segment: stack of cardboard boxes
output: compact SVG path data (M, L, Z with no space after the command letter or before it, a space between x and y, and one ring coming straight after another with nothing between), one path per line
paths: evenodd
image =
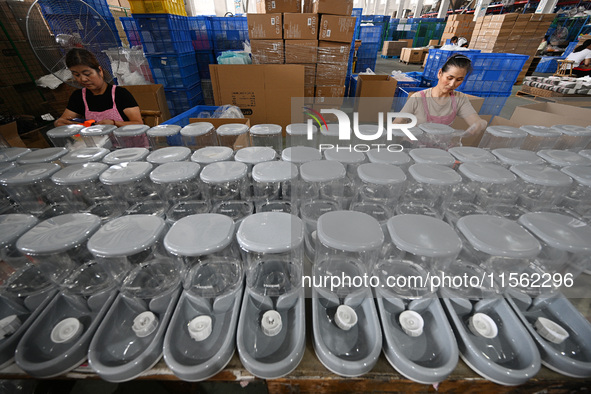
M254 64L297 64L305 66L305 97L344 97L347 67L355 25L355 18L351 16L353 0L315 0L304 5L307 12L301 13L301 0L260 0L257 4L257 11L266 12L262 14L247 14L249 36Z
M467 38L466 39L470 42L473 35L473 31L475 26L475 22L473 20L473 15L463 14L453 14L448 17L446 25L444 31L440 41L441 45L445 44L446 40L450 39L454 36Z

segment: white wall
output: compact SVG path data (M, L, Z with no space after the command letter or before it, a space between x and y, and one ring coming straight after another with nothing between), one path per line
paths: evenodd
M186 8L188 15L192 16L197 15L211 15L224 16L225 12L230 12L236 14L250 12L256 12L256 0L248 0L248 4L247 6L247 0L185 0ZM248 10L244 10L243 6L248 8Z

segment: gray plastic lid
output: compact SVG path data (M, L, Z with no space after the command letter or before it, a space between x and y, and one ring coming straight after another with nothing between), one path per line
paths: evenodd
M221 125L217 128L216 133L219 135L240 135L246 133L249 129L247 125L240 123L231 123L227 124Z
M154 183L161 184L180 182L192 179L196 179L199 173L201 167L198 163L190 162L173 162L169 163L166 163L153 170L150 174L150 178Z
M473 147L453 147L448 150L455 158L461 162L465 163L470 162L495 162L496 160L494 155L488 151L481 148Z
M204 135L212 131L214 128L213 124L206 122L197 122L195 123L191 123L184 127L180 131L180 135L190 137L195 137Z
M424 134L423 130L420 127L416 126L414 127L408 129L408 130L413 136L417 138L423 134ZM398 137L407 137L403 130L398 128L394 128L392 131L392 135Z
M241 162L247 164L255 164L268 161L275 160L276 158L276 152L273 148L256 146L254 147L248 147L241 149L235 153L234 161Z
M564 134L571 136L578 136L589 135L591 134L591 130L581 126L573 125L555 125L551 127L553 128L552 129L559 131Z
M496 126L491 126L487 127L486 131L492 135L496 137L509 138L524 138L528 135L526 131L515 127L498 125Z
M50 137L57 138L70 137L76 135L85 127L82 125L71 124L73 125L66 125L57 127L47 131L47 136Z
M380 149L379 151L376 149L372 149L367 152L367 156L370 162L375 163L387 164L398 165L405 165L411 163L411 158L407 153L403 152L391 152L386 149Z
M22 185L32 183L46 179L48 179L55 173L61 169L60 165L53 163L40 163L38 164L28 164L12 168L8 170L0 175L0 184L7 186Z
M391 239L398 249L420 256L437 257L455 257L460 251L462 247L462 243L455 231L451 226L441 220L428 216L412 214L405 214L395 216L389 219L387 225Z
M412 149L409 153L413 160L417 163L438 164L442 165L451 166L455 163L454 157L449 153L443 150L435 148L415 148L417 149Z
M237 232L236 237L241 247L248 252L263 253L283 253L292 250L301 246L304 239L304 229L303 222L297 216L281 212L264 212L251 215L245 218L242 222Z
M324 151L324 155L327 161L328 160L338 161L344 164L359 164L364 162L366 158L365 154L361 152L350 151L340 150L334 149L329 149Z
M547 149L537 151L537 155L549 163L553 165L564 167L564 166L581 165L591 165L591 159L586 158L574 152L563 150Z
M518 220L519 223L551 247L575 253L587 253L591 252L591 227L584 222L578 220L568 216L556 213L540 212L532 212L522 215Z
M107 185L114 185L136 181L147 177L153 167L152 164L145 162L127 162L119 164L113 165L102 173L99 178L101 182Z
M235 227L234 221L226 215L210 213L191 215L178 220L167 233L164 239L164 244L167 250L171 253L178 256L195 256L208 255L225 249L232 241L234 237Z
M31 255L59 253L64 252L86 241L100 226L101 222L99 217L95 215L87 213L72 213L54 217L38 224L18 239L16 246L22 253Z
M147 249L154 245L162 235L166 227L163 219L154 215L148 215L138 214L123 216L113 219L102 226L89 240L87 246L90 252L95 255L102 257L119 257L132 255Z
M52 181L58 185L74 185L93 180L98 179L101 173L105 171L108 167L108 165L101 163L85 163L81 164L77 164L64 168L52 175Z
M153 164L161 164L173 162L179 162L187 160L191 154L191 150L187 147L176 146L174 147L165 147L157 150L149 154L146 159L149 162Z
M88 127L84 128L79 132L83 136L102 136L110 134L112 132L117 129L117 126L113 125L95 125Z
M302 164L300 168L300 175L304 181L311 182L326 182L344 178L346 175L346 170L343 164L338 161L316 160L318 161L312 161Z
M321 243L328 247L349 252L360 252L372 250L381 247L384 241L384 234L378 221L369 215L361 212L353 211L335 211L328 212L320 216L317 223L317 236Z
M373 136L377 134L381 136L384 135L385 131L384 128L374 124L362 124L358 125L358 130L361 135L368 136Z
M214 146L207 147L201 148L195 151L191 157L191 161L196 162L202 164L209 164L211 163L229 160L232 159L233 151L230 147Z
M11 147L9 148L5 148L0 150L0 163L16 161L18 158L32 151L28 148L15 147Z
M329 123L326 125L322 125L320 129L321 134L326 136L337 137L339 136L339 124L337 123Z
M507 257L512 258L531 258L536 256L541 250L541 246L537 240L525 229L515 222L498 216L486 215L468 215L459 219L457 223L457 227L475 249L482 252L490 255Z
M282 128L280 125L274 124L259 124L251 127L250 132L251 135L274 135L281 134L282 132Z
M515 165L510 167L510 170L516 174L522 179L527 182L540 185L557 187L562 186L567 186L571 184L572 180L569 176L551 167L542 165L519 164L521 165Z
M132 125L127 125L120 127L115 130L114 131L114 135L119 137L134 136L145 134L147 130L151 129L148 125L144 125L134 124Z
M109 152L109 150L105 148L93 147L84 148L71 151L65 155L59 160L66 165L81 164L91 162L97 162L102 160Z
M68 149L61 147L55 147L53 148L45 148L32 151L18 158L17 161L18 164L26 164L49 163L57 160L61 157L68 153Z
M569 176L579 183L586 186L591 187L591 166L576 165L578 166L570 166L562 168L561 171Z
M247 168L246 164L233 161L229 162L219 162L206 165L201 172L200 176L201 180L207 183L214 184L235 181L245 177L247 173Z
M307 135L308 125L305 123L293 123L286 126L286 134L293 135ZM314 125L311 125L312 131L314 135L318 132L318 128Z
M462 178L457 172L450 168L442 165L432 164L414 164L409 167L409 172L414 179L418 182L444 186L457 184L461 182Z
M509 165L526 164L544 164L544 160L539 157L536 153L528 150L524 150L511 148L500 148L498 149L494 149L492 152L500 161Z
M162 137L173 136L179 133L182 127L178 125L167 125L161 124L163 125L158 125L151 128L146 132L147 136L152 137Z
M578 152L578 154L586 158L591 159L591 149L585 149L587 150L582 150ZM1 152L0 154L1 156ZM1 162L1 158L0 160Z
M517 181L516 175L502 166L491 163L465 163L460 165L459 170L460 172L473 181L497 184L505 184Z
M148 156L149 152L146 148L135 147L133 148L125 148L116 150L108 154L103 158L103 162L110 165L126 162L140 161L145 159Z
M0 174L5 172L8 170L17 166L15 162L0 162Z
M424 132L428 134L435 135L442 135L451 134L455 132L455 129L447 125L435 123L424 123L417 126Z
M296 165L292 163L284 161L270 161L257 164L253 167L252 174L253 179L257 182L281 182L291 180L296 178L298 174L298 170Z
M393 165L378 163L366 163L359 166L357 170L358 175L361 180L368 183L384 185L392 185L402 183L406 181L406 176L400 168Z
M551 128L543 126L531 125L520 126L520 129L525 131L529 134L534 136L545 137L558 137L562 134L557 130Z
M315 148L310 147L298 146L286 148L282 152L282 160L300 164L312 161L321 160L322 156L319 150Z
M38 223L38 219L32 215L26 214L6 214L4 215L0 215L0 247L4 247L12 244L23 234L33 227Z

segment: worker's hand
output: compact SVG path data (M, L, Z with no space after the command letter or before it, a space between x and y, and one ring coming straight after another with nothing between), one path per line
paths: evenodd
M115 125L115 121L111 119L104 119L106 120L102 120L98 122L97 123L97 124L106 125Z
M465 137L477 135L477 134L485 130L487 126L487 122L486 121L482 119L477 119L479 120L475 122L470 125L470 126L466 131L463 136Z
M80 123L64 118L60 118L54 122L54 125L57 126L62 126L75 124L79 124Z

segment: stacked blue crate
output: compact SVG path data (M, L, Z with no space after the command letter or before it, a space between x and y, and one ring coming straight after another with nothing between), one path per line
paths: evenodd
M188 17L189 27L191 35L193 47L195 50L195 55L199 71L199 74L202 79L210 79L209 64L217 64L212 37L212 30L211 21L209 16L195 16L193 17Z
M559 56L543 56L540 61L535 71L535 72L548 73L552 73L556 72L558 65L557 60L564 60L575 48L578 44L578 42L571 42L564 51L563 55Z
M375 66L381 38L382 30L382 26L373 26L369 25L367 26L360 26L360 40L362 41L361 45L357 51L357 61L355 69L355 73L364 71L368 68L375 70Z
M233 17L210 17L211 28L212 34L211 38L213 43L213 49L215 50L216 58L222 52L228 50L243 50L243 42L249 42L247 20L246 16L235 16Z
M349 85L353 68L354 51L355 41L359 34L360 27L362 15L362 8L353 8L351 16L356 17L356 21L355 28L348 61L348 65L346 77L345 82L345 96L349 97Z
M130 47L138 46L142 46L139 30L135 21L132 17L121 17L120 20L122 24L128 40Z

